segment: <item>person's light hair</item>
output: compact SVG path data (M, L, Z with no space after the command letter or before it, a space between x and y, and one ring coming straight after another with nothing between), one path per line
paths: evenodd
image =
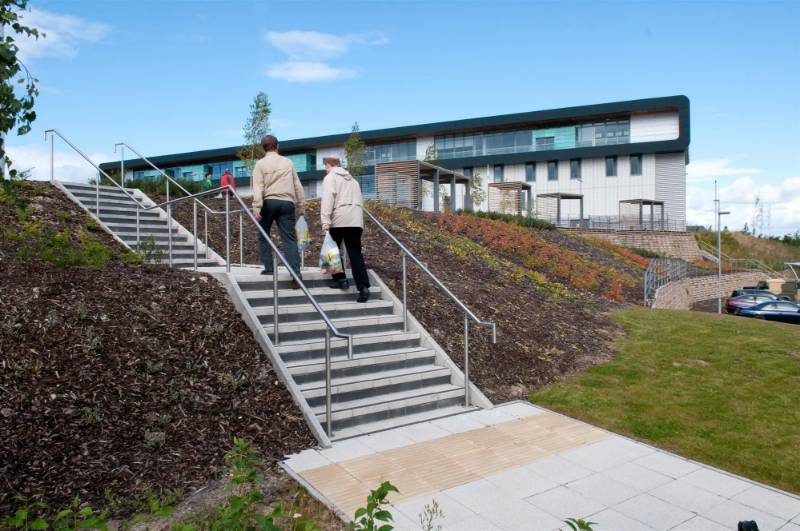
M323 159L323 163L326 164L336 167L340 166L341 164L340 159L337 157L324 157Z

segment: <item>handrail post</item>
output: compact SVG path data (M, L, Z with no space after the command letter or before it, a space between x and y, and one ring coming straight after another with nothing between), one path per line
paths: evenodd
M53 133L50 133L50 178L51 184L54 180L54 137ZM47 133L44 134L47 135Z
M330 328L326 328L325 339L325 374L326 396L326 432L329 438L333 436L332 429L332 408L331 367L332 363L331 356L331 345Z
M172 210L171 205L169 202L167 205L167 209L168 223L167 227L168 231L168 263L171 268L173 265L173 254L172 231L171 221L172 217L171 212Z
M279 304L278 265L277 255L274 252L272 257L273 261L273 328L274 344L279 345L279 318L278 314L279 310Z
M465 312L464 317L464 370L465 402L465 407L470 407L469 376L469 325L468 316Z
M124 189L124 177L125 179L124 170L124 145L122 145L121 148L121 163L120 180L120 184Z
M404 332L408 332L408 320L407 297L407 269L406 254L401 250L402 264L402 285L403 307L403 320Z
M209 258L208 237L208 210L204 208L204 240L205 254L205 258L207 259Z
M96 198L95 196L96 202L96 209L95 213L99 220L100 214L100 182L101 176L98 172L96 179Z
M230 205L230 197L226 189L224 190L225 196L226 222L226 271L230 273Z
M194 272L198 270L198 254L197 221L197 199L193 203L193 245L194 248L193 251Z
M353 358L353 336L351 333L348 337L348 345L347 343L348 353L347 351L348 360L352 360Z
M136 235L137 251L140 245L140 208L137 204L136 211Z
M240 266L244 266L243 237L243 214L244 213L240 212L239 217L239 236L240 258Z

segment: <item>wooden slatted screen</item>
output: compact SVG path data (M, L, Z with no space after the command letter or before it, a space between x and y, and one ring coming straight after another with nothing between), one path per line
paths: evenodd
M418 160L409 161L378 163L375 167L376 200L383 204L403 207L416 210L420 209L420 173Z

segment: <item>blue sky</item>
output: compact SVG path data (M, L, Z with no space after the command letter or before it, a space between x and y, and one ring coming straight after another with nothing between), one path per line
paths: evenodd
M757 194L767 202L771 233L800 230L800 35L800 2L352 2L75 2L31 0L28 20L44 28L49 38L23 46L27 65L40 80L42 93L37 105L39 118L32 134L9 142L20 166L34 166L36 175L47 174L43 129L56 126L99 161L113 159L113 143L124 139L148 155L237 145L251 98L262 89L273 103L272 128L281 139L347 131L355 120L365 129L684 93L691 99L692 138L688 188L688 214L691 222L711 224L713 178L719 177L724 207L734 211L729 225L738 228L753 217L752 201ZM61 147L56 157L66 172L88 172Z

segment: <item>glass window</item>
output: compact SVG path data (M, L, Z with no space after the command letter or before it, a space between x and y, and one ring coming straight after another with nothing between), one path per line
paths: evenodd
M503 182L504 178L504 166L501 164L497 165L494 165L494 170L493 174L494 178L494 182Z
M463 170L463 175L466 177L472 177L473 175L473 167L465 167Z
M192 180L193 178L193 172L183 172L183 179Z
M630 156L630 175L642 175L642 154L634 154Z
M529 162L525 164L525 173L527 182L534 182L536 177L535 174L535 162Z
M554 149L555 139L553 135L548 137L541 137L536 139L536 149L537 151Z
M570 175L571 179L581 179L581 159L570 159Z
M547 166L547 173L549 181L554 181L558 180L558 161L548 161Z
M613 177L617 175L617 156L609 156L605 158L606 170L606 177Z

